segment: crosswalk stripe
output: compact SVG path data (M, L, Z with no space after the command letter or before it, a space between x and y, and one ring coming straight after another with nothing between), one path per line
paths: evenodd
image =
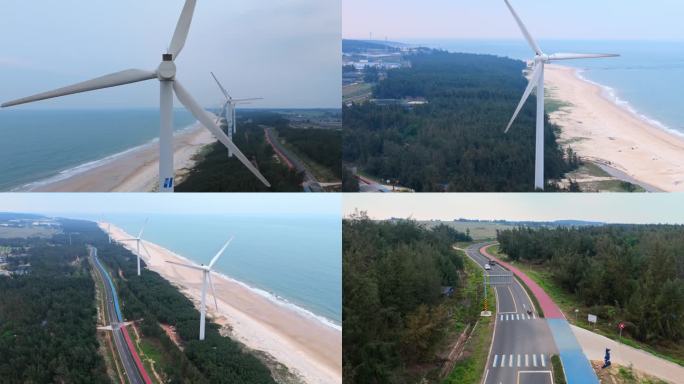
M500 315L500 320L503 321L504 319L504 315Z
M516 314L516 320L520 320L519 314Z
M542 367L543 367L547 366L545 365L545 361L544 354L542 354L540 355L541 359L541 363Z
M527 315L527 318L528 320L531 319L530 315Z
M535 314L533 314L532 317L532 319L535 319Z
M508 321L508 314L504 315L506 316L506 321Z
M512 367L513 367L513 356L511 353L509 356L509 366Z
M493 363L492 367L493 365L494 369L497 365L498 355L495 354L494 360Z
M528 354L525 354L525 367L528 367L529 365Z
M519 353L517 356L517 367L520 367L521 365L521 356Z
M533 366L536 367L537 367L537 363L536 354L531 355L533 356Z

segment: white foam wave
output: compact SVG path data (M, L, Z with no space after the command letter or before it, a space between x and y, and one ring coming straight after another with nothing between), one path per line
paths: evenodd
M112 162L120 158L135 152L143 150L156 144L160 138L155 138L145 143L97 160L92 161L67 169L60 171L56 175L40 180L29 183L12 189L11 192L31 192L41 187L62 181ZM199 123L196 122L176 131L175 135L185 133L193 129L197 128Z
M628 101L620 98L615 88L599 83L589 79L583 75L586 70L582 69L575 69L574 74L575 72L576 77L583 81L599 87L602 92L602 96L639 119L654 127L681 138L684 138L684 132L672 128L658 120L648 116L640 112Z

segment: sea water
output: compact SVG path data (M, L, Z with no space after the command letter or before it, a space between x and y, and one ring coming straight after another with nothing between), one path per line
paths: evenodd
M59 176L65 176L84 170L83 164L95 165L104 159L152 142L158 140L159 132L159 109L100 110L0 110L0 191L27 189L29 184ZM196 120L187 111L180 109L175 111L174 126L177 131L192 126Z
M143 235L144 239L162 246L195 263L207 265L228 239L234 238L224 254L215 266L215 271L244 284L281 305L285 305L314 317L330 326L340 329L342 319L341 262L341 218L337 215L260 215L251 217L222 215L136 215L109 216L105 219L136 237L148 216L149 220Z
M676 134L684 135L684 109L682 105L684 98L684 41L603 41L539 40L539 45L546 54L569 52L578 53L615 53L622 56L615 58L560 61L556 63L581 69L580 76L603 87L607 97L617 104L653 124ZM515 40L493 40L411 39L403 42L456 52L490 54L522 60L530 60L533 56L533 52L522 37Z

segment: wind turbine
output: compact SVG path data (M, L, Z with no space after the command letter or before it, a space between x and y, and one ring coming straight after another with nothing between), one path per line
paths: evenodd
M120 241L135 241L136 243L137 268L137 275L139 276L141 275L140 254L140 248L141 244L149 258L150 255L144 244L141 237L148 222L150 218L147 218L139 233L137 237L133 238L125 238Z
M213 77L226 99L222 109L218 117L225 116L228 124L228 131L227 133L230 139L232 140L234 134L236 134L236 106L240 104L248 104L253 101L261 100L264 98L252 98L234 99L226 90L222 85L213 72L211 72L212 77ZM229 157L232 157L232 153L229 147ZM226 113L230 113L230 118L226 117Z
M513 8L508 0L504 0L528 43L535 53L533 68L529 79L529 83L518 106L505 131L507 133L531 93L533 89L537 89L536 133L535 156L535 189L544 190L544 69L546 64L556 61L578 59L616 57L620 55L614 54L589 54L567 53L560 53L548 55L543 52L527 29L521 19Z
M217 311L218 311L217 301L212 280L211 278L212 268L224 252L233 239L234 238L230 238L212 259L207 267L204 265L198 266L190 264L179 263L171 261L167 261L167 263L173 264L202 271L203 275L201 298L201 306L200 311L201 315L199 340L204 340L205 338L206 301L207 282L209 282Z
M188 35L197 0L186 0L169 48L166 53L162 55L162 61L156 70L151 71L147 70L130 69L107 75L70 86L1 104L3 108L47 99L139 82L155 79L160 81L160 114L161 118L159 148L159 192L174 192L174 172L173 123L173 97L174 93L180 102L191 112L193 116L236 156L261 182L270 187L268 182L255 167L220 129L210 116L188 92L176 78L176 66L174 62L182 51Z

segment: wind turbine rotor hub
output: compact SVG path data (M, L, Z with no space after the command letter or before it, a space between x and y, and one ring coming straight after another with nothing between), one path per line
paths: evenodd
M549 61L549 56L546 54L535 55L535 62L548 63Z
M163 61L159 66L157 72L159 80L165 81L174 80L176 73L176 64L172 61Z

